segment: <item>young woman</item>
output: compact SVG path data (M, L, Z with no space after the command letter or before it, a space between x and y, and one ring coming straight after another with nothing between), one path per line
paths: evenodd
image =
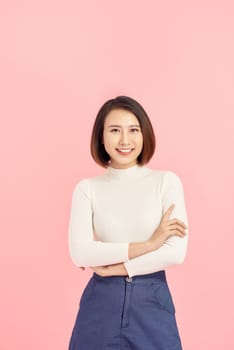
M82 179L76 185L73 192L69 228L69 249L72 261L79 267L90 267L93 271L80 299L79 308L70 340L69 350L181 350L182 346L176 322L174 302L167 282L165 270L168 266L182 263L186 255L188 236L188 223L182 182L177 174L168 170L155 170L145 167L155 152L155 137L151 122L142 106L135 100L126 96L119 96L105 102L98 112L93 128L91 139L91 153L94 161L107 170L103 175Z

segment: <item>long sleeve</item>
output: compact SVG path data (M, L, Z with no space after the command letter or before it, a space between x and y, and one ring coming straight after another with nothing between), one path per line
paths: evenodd
M184 197L183 185L178 175L171 171L166 171L161 190L162 205L164 214L171 204L175 203L175 207L169 219L177 218L183 221L187 225L186 234L184 237L172 236L166 240L161 247L154 251L129 260L124 263L130 278L135 275L144 274L160 271L172 265L181 264L184 260L187 252L188 236L188 221Z
M128 250L129 242L119 242L115 243L107 242L95 241L93 235L93 225L92 218L93 214L92 209L91 196L89 186L88 179L82 179L75 187L73 191L69 227L69 250L72 261L77 266L99 266L113 264L123 262L128 260Z

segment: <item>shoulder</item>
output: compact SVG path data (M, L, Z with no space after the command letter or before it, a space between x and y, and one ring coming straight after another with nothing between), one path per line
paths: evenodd
M92 178L83 178L79 180L75 183L75 184L73 188L73 196L75 196L79 194L80 192L89 198L90 198L90 179Z
M162 179L173 178L179 177L174 171L162 169L157 169L149 168L147 167L148 170L151 175L152 176L162 178Z
M77 181L74 186L73 188L72 195L73 200L74 200L81 197L79 196L84 196L89 198L89 191L88 186L87 179L82 179L78 181Z
M96 176L83 178L76 182L73 189L73 193L75 194L79 192L81 192L87 196L89 198L91 198L91 192L96 185L97 184L101 181L103 181L103 175L100 175Z
M173 184L173 183L177 184L178 183L182 184L182 182L180 176L175 172L170 170L166 170L168 171L165 171L165 181L169 182Z
M171 185L182 186L182 181L179 175L175 172L171 170L157 169L150 169L151 171L151 176L153 176L153 178L159 182L160 182L161 186L166 186Z
M179 193L183 192L183 184L180 176L175 172L171 170L168 170L164 172L162 187L162 192L175 191Z

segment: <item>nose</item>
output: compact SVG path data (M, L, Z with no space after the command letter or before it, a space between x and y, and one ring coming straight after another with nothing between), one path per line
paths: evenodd
M123 132L121 133L120 144L123 145L129 145L129 137L127 132Z

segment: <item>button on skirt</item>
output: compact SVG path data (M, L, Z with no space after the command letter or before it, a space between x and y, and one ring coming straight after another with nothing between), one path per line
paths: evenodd
M153 273L144 275L138 275L133 277L119 276L102 277L94 272L92 276L89 280L82 294L79 305L79 309L75 321L69 343L69 350L161 350L182 350L181 340L179 334L175 316L175 309L173 299L167 283L165 271L164 270Z

